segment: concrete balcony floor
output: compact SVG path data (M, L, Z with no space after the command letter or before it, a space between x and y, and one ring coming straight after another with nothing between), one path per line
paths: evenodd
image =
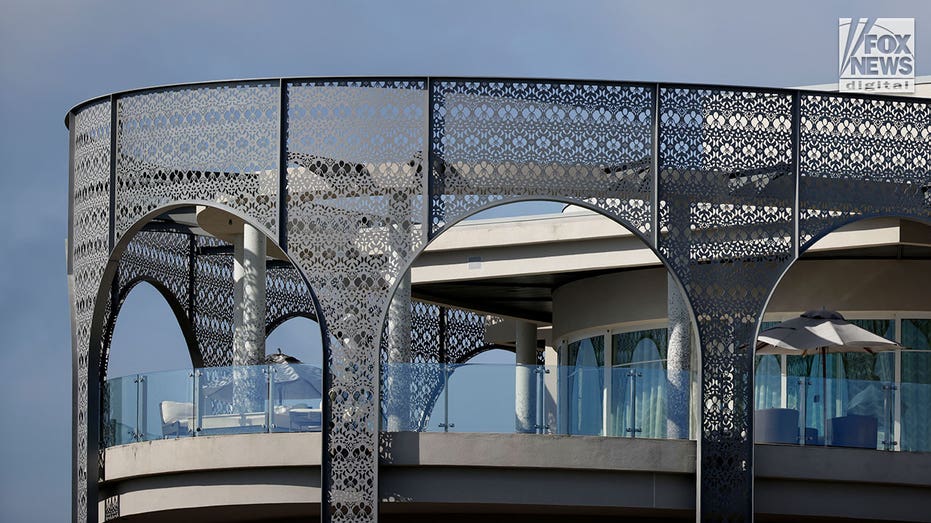
M379 483L381 521L472 521L480 515L483 521L585 521L597 521L627 517L657 521L694 521L696 443L692 441L511 434L447 433L383 433ZM213 436L137 443L106 449L99 521L285 521L311 518L319 514L321 436L318 432ZM756 445L756 509L758 521L838 520L927 521L931 486L931 455L834 448Z

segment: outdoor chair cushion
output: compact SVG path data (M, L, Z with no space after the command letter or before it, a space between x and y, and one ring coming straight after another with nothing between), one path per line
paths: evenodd
M162 423L162 430L163 436L182 436L191 433L191 420L193 416L193 403L187 402L163 401L159 404Z
M754 411L754 430L756 442L771 443L798 444L799 432L799 411L792 409L773 408Z
M878 423L876 416L854 415L833 418L828 420L830 439L830 445L837 446L875 449L877 447Z
M188 402L162 401L160 404L160 411L163 424L164 423L170 423L193 417L193 403Z

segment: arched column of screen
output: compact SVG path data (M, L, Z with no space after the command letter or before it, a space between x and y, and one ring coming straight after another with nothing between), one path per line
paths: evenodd
M701 422L698 471L699 509L703 521L752 521L753 476L752 381L754 339L763 306L781 273L794 257L795 176L793 146L793 98L791 94L713 88L661 87L659 102L659 248L680 278L694 310L701 347Z
M287 230L289 251L311 281L326 321L325 340L329 345L324 412L330 413L324 432L323 481L323 519L350 522L372 521L377 518L378 495L377 490L379 395L379 345L382 323L392 292L424 240L421 224L424 216L422 153L426 146L428 99L425 81L419 79L361 80L297 80L286 83L288 184Z
M528 200L553 200L590 208L622 225L654 249L657 215L662 210L656 205L657 149L659 89L655 84L571 81L536 81L484 79L434 79L431 83L431 176L429 180L431 239L466 216L501 203ZM678 248L655 252L664 263L666 257L678 254ZM678 279L683 265L667 264L667 269ZM689 145L673 142L665 144L675 150ZM749 505L740 511L749 514ZM748 453L744 462L752 463Z
M151 232L165 233L166 224L150 221L163 213L179 207L189 207L190 203L179 203L157 208L128 229L105 262L96 298L89 336L89 347L99 346L102 350L89 353L89 365L102 376L105 369L101 363L105 337L112 334L112 326L121 304L132 287L142 281L152 283L166 298L178 317L185 318L185 307L176 298L174 292L166 285L187 286L195 291L189 296L188 309L193 310L192 335L188 332L188 339L196 339L205 366L230 365L232 340L232 247L223 241L211 237L187 234L180 235L188 240L188 253L172 255L163 251L164 244L151 245ZM95 452L98 462L87 471L99 477L104 467L102 448L98 439L88 436L88 448L93 440L98 442L90 452ZM172 263L179 264L183 258L187 259L186 269L193 280L180 276ZM288 299L290 289L299 288L275 283L274 287L286 290L272 296L273 299ZM118 504L108 497L104 504L118 511ZM290 308L296 310L303 306L304 300L294 300ZM309 303L315 306L314 297L305 283L302 288L308 291ZM226 208L237 219L247 220L249 218ZM302 310L301 314L320 317L316 309L310 313ZM96 490L88 483L87 492L96 496ZM273 270L272 279L276 282L281 273ZM217 350L206 350L212 341ZM100 428L95 426L94 434L101 435ZM203 202L198 205L214 205L207 202ZM281 311L287 306L274 308Z
M70 203L68 275L71 310L73 357L73 464L72 468L73 516L76 521L87 521L89 514L96 518L96 491L98 463L89 462L88 458L98 460L96 441L98 434L94 427L89 427L88 422L99 420L99 406L90 399L99 393L102 375L98 374L96 353L103 347L91 347L91 334L99 286L104 273L110 249L111 139L111 102L107 100L86 106L69 116L71 153L70 164Z
M87 501L89 487L96 483L96 467L88 468L86 457L89 449L87 420L97 416L99 406L87 399L98 394L102 375L96 362L104 360L105 347L89 348L92 316L95 306L105 307L105 317L110 318L119 291L111 291L110 299L98 305L93 287L103 273L107 255L119 238L146 213L170 202L186 200L214 201L229 205L255 217L266 228L277 232L280 199L278 171L279 90L276 82L230 83L159 89L112 97L106 102L87 105L71 116L72 168L71 178L72 194L71 255L69 259L75 331L75 457L75 517L82 520L96 512L96 504ZM225 260L198 254L195 273L200 298L194 307L194 328L205 364L219 365L229 360L228 338L232 323L223 317L230 309L231 293L225 277L230 275ZM219 246L199 237L197 249L210 249ZM89 390L87 383L98 385Z

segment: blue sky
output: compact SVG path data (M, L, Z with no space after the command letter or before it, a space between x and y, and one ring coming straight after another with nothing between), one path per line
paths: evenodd
M0 220L4 245L0 259L0 321L6 334L0 354L0 398L5 409L0 431L0 521L66 521L70 511L70 341L65 266L68 136L62 122L67 109L84 99L119 90L159 84L231 78L357 74L561 77L786 86L826 83L837 80L837 18L843 16L916 17L917 74L931 75L931 6L928 2L862 1L695 2L549 1L388 2L122 1L7 1L0 17L0 156L2 160ZM137 353L124 353L125 366L179 362L179 337L164 306L143 291L130 305L117 333Z

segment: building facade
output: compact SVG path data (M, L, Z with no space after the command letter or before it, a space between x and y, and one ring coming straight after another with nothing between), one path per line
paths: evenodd
M919 453L760 446L754 451L754 408L789 407L788 361L777 362L778 373L762 374L752 352L765 312L791 314L827 282L879 271L889 282L870 306L856 301L873 286L835 302L865 319L889 320L898 339L927 318L927 229L931 214L931 108L926 100L795 90L593 81L438 78L295 78L184 85L119 93L82 103L67 114L71 143L69 259L74 351L74 517L80 521L195 515L204 519L292 517L319 512L326 521L371 521L401 513L552 513L553 506L591 517L616 514L712 520L752 520L755 514L818 517L816 505L795 513L761 491L791 493L802 477L817 477L822 485L857 483L861 498L926 495L929 481L914 465L928 457ZM191 352L191 402L160 399L144 375L122 382L105 379L109 342L122 300L142 280L154 284L173 308ZM494 430L451 431L454 367L496 345L514 349L518 366L512 369L515 435ZM294 315L312 317L320 324L325 355L319 406L286 402L306 377L270 378L278 367L261 365L264 335ZM484 209L529 200L556 201L584 210L530 222L455 225ZM832 473L818 468L839 456L905 473L888 483L841 468ZM901 450L903 390L884 429L890 450ZM465 276L444 277L469 249L490 249L465 258ZM493 289L520 289L515 300L494 299ZM896 353L892 381L901 386L903 355ZM538 496L507 491L501 485L531 485ZM149 430L149 396L163 428ZM534 271L506 262L533 259ZM821 420L819 437L827 443L828 419ZM633 292L644 297L635 305L620 298ZM444 415L442 435L427 431ZM663 402L642 398L645 390L664 396ZM164 503L172 495L197 502ZM907 510L887 519L909 519ZM662 365L647 365L658 352ZM781 385L761 390L766 379Z

